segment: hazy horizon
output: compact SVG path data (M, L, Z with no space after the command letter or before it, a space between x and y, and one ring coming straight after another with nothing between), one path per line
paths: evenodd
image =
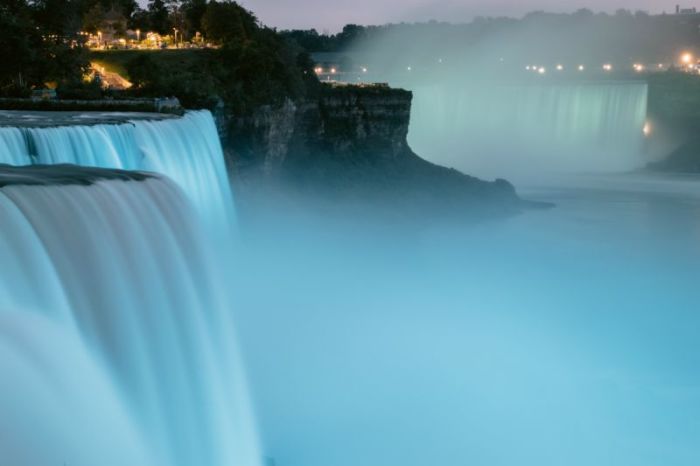
M619 0L613 3L603 0L589 0L585 2L562 0L540 0L526 3L515 0L497 0L489 2L482 0L386 0L379 2L371 0L357 0L351 3L339 3L320 0L240 0L239 3L256 14L265 25L281 29L316 29L320 32L335 33L347 24L375 25L402 22L423 22L433 20L456 23L469 22L478 16L495 17L501 16L520 17L532 11L544 11L554 13L571 13L584 7L597 12L613 13L618 9L641 10L653 14L674 13L677 2L660 2L652 0ZM683 8L699 7L697 3L679 4Z

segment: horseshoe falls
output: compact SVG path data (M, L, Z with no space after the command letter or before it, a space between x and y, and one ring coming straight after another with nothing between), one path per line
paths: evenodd
M408 139L414 149L432 160L481 176L515 176L549 171L569 173L577 171L606 172L636 169L647 162L642 156L647 104L647 84L639 82L601 82L573 83L504 83L464 82L429 86L419 85L414 87L414 110Z
M259 465L262 460L232 315L231 299L221 279L226 273L228 253L211 236L224 234L233 220L233 206L221 150L211 114L197 111L179 119L43 128L0 128L0 245L0 372L4 374L0 389L0 450L7 464L188 465Z

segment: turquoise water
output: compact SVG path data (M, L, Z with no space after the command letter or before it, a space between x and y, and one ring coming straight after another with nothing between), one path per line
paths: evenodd
M638 82L508 83L497 81L492 83L463 81L450 84L442 82L432 85L408 85L414 96L409 142L416 152L429 159L481 177L513 177L522 174L596 172L616 172L635 169L645 165L650 159L644 155L645 141L643 130L646 122L647 84Z
M558 207L471 227L422 219L394 226L383 215L362 221L324 215L270 219L247 233L239 302L241 328L267 449L280 465L387 465L463 464L484 465L695 465L700 459L700 375L697 370L700 359L700 287L700 178L640 175L557 176L538 186L520 188L525 197L556 203Z
M0 390L0 451L8 464L195 465L258 465L262 458L231 310L230 284L222 281L230 267L230 233L233 205L218 137L210 113L197 111L177 120L111 125L24 129L0 128L0 161L17 165L69 163L97 167L149 170L160 174L142 181L101 180L89 185L8 185L0 188L0 370L4 375Z
M100 181L90 186L5 186L0 191L0 371L7 375L0 387L0 449L11 464L257 465L264 454L280 466L469 464L694 466L700 461L699 289L700 257L700 178L643 174L555 175L523 176L518 186L523 197L555 203L556 207L474 225L456 216L449 223L429 216L398 220L391 212L332 204L330 209L264 207L240 218L240 234L223 247L234 214L212 117L206 112L161 122L32 130L0 129L0 157L11 164L73 162L89 165L153 170L165 176L140 181ZM630 91L620 112L619 128L635 128L640 92ZM607 130L598 128L577 142L594 148ZM571 108L588 98L558 96ZM563 127L562 144L579 133Z

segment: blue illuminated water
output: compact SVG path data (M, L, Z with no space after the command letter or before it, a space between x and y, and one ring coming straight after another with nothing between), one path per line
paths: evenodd
M259 402L262 433L278 465L303 466L467 464L480 466L505 465L696 465L700 459L700 345L700 178L645 175L593 175L550 178L545 184L520 188L525 197L557 203L556 208L474 226L441 223L431 219L397 225L386 215L351 220L325 213L302 221L294 214L273 216L245 235L247 253L241 261L240 326L250 360L252 388Z
M0 161L17 165L71 163L92 166L151 170L164 176L139 181L99 180L88 186L78 184L29 186L14 183L0 188L0 370L0 451L7 464L24 465L44 464L159 465L258 465L262 459L233 319L228 282L224 283L230 253L220 241L229 229L233 207L220 145L210 114L200 111L175 120L78 127L0 129Z
M165 175L175 181L186 193L198 212L210 223L218 223L218 228L229 228L234 221L231 190L229 185L220 142L214 121L210 113L206 111L189 112L182 118L153 121L138 121L122 124L99 124L79 126L37 127L18 128L0 127L0 162L13 165L52 164L66 163L87 166L133 170L151 171Z
M415 218L398 223L391 213L334 204L327 210L270 208L243 217L237 261L222 265L230 256L209 238L232 209L221 158L210 115L198 112L179 120L50 130L0 129L0 155L11 163L70 160L82 163L156 170L170 177L137 181L101 181L91 186L12 186L0 188L0 373L4 374L0 388L0 451L11 464L189 465L257 465L263 451L279 466L422 466L430 464L573 466L696 466L700 461L700 348L700 288L700 194L698 177L641 174L542 176L539 184L519 185L523 197L556 203L556 208L481 223ZM636 127L637 111L623 111L620 127ZM259 447L252 405L257 409L263 447ZM587 133L592 148L600 133ZM629 110L641 95L631 92ZM249 368L250 387L240 368Z
M535 174L546 172L568 173L581 172L615 172L640 168L650 160L644 153L644 133L647 104L647 84L642 82L600 82L524 83L496 81L492 83L465 80L446 83L407 85L414 93L409 142L416 152L436 162L451 166L475 175L489 178L500 177L512 178L524 173Z

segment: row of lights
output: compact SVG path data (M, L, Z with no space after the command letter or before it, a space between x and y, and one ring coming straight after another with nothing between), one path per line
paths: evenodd
M324 74L324 69L321 67L316 67L314 70L316 74ZM336 74L339 72L338 71L335 67L331 67L327 72L329 74ZM362 67L361 69L362 73L367 73L368 71L367 67Z
M696 67L695 58L691 53L685 52L680 57L680 62L688 68L692 69ZM546 74L547 68L535 65L529 65L525 67L527 71L533 71L542 74ZM632 68L638 72L642 72L646 69L645 65L639 63L635 63ZM601 66L604 71L609 72L613 70L613 65L608 63ZM556 71L564 71L564 66L560 64L556 65ZM578 65L578 71L585 71L585 65ZM657 64L658 69L663 69L665 65L661 64Z
M540 74L544 74L547 72L547 68L545 67L534 65L529 65L524 68L528 71L532 71L536 72ZM641 64L634 64L633 69L638 72L642 72L647 68ZM602 64L602 69L607 72L613 71L613 64ZM556 65L556 71L564 71L564 66L560 64ZM584 65L578 65L577 70L582 72L586 69ZM662 64L658 64L658 68L661 69L665 66Z
M681 55L680 59L683 64L690 68L694 68L694 56L688 52ZM547 68L542 66L534 65L528 65L524 68L528 71L533 71L542 74L546 74ZM638 72L643 72L646 68L644 64L635 63L632 68ZM602 65L602 69L607 72L613 71L613 64L607 63ZM324 69L321 67L316 67L314 71L318 74L324 74ZM564 65L560 64L556 64L556 71L564 71ZM335 74L339 71L334 67L333 67L328 70L328 74ZM586 67L582 64L577 66L577 70L581 72L585 71ZM367 73L368 70L365 66L361 68L362 73ZM406 69L408 72L412 72L412 66L407 66ZM660 69L664 68L664 64L659 64L656 66ZM442 63L443 62L442 57L437 62ZM502 62L505 59L501 58Z

